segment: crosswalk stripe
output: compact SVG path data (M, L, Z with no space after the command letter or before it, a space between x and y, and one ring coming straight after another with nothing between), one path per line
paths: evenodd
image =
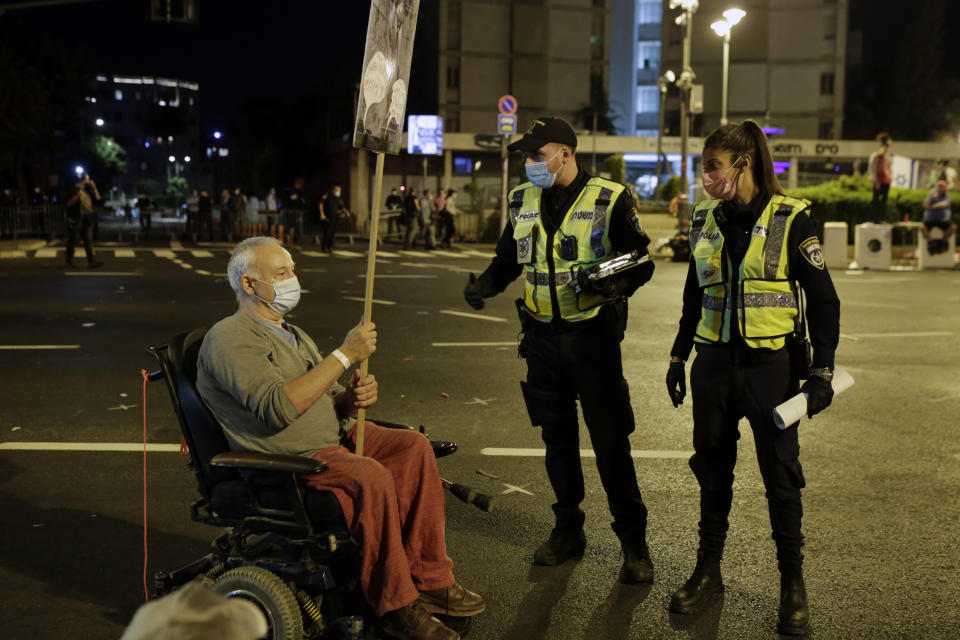
M414 251L410 250L402 250L398 252L398 253L404 256L415 257L423 258L432 256L427 252Z
M468 255L487 258L493 258L495 254L490 252L485 252L472 249L463 250L463 253Z
M115 258L135 258L135 251L131 249L115 249L114 254Z
M104 451L127 452L142 452L145 447L144 443L77 442L0 442L0 450L37 451ZM149 452L179 452L181 448L180 444L147 443L145 449Z
M333 250L332 254L340 257L357 258L362 258L366 254L351 251L343 250Z
M36 250L34 257L37 258L56 258L58 250L55 248L45 248Z
M191 250L190 252L193 257L200 258L210 258L215 256L212 252L205 250Z
M306 250L302 250L300 253L307 256L312 257L328 257L328 255L322 252Z
M371 299L372 303L387 305L396 305L397 303L393 301L380 300L376 299ZM365 299L361 297L345 296L342 299L361 302L365 302Z
M440 250L433 250L430 254L446 257L464 258L469 257L460 252L456 252Z
M393 258L397 258L401 257L400 254L385 251L377 250L377 257Z
M176 258L176 254L172 250L168 249L154 249L153 252L156 257L165 258Z
M507 320L503 318L463 312L448 310L440 310L439 313L443 314L484 320L496 322L506 322Z

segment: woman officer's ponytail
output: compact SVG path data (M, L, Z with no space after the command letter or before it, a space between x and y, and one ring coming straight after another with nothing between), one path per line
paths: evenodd
M742 123L729 123L718 128L709 134L704 143L704 148L714 148L731 152L733 162L741 155L751 155L754 181L760 192L769 195L784 193L774 171L772 158L765 135L760 127L755 121L746 120Z

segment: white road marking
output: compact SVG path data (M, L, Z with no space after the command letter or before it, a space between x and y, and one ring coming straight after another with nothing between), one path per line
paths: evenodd
M117 406L108 408L109 411L119 410L126 411L130 409L138 406L137 404L127 405L122 403Z
M495 254L490 252L485 252L472 249L463 250L463 253L469 255L479 257L489 258L493 258Z
M433 255L437 255L445 257L462 258L466 258L469 257L460 252L456 252L440 250L434 250L430 252Z
M114 254L115 258L135 258L135 251L131 249L115 249Z
M380 279L388 278L391 279L422 279L437 278L438 276L434 274L425 275L423 274L377 274L375 278ZM357 275L360 278L366 278L365 272Z
M26 258L26 252L22 250L0 250L0 258Z
M208 271L202 269L198 269L194 272L200 275L207 276L211 275L212 274Z
M95 323L93 322L86 322L81 325L81 326L85 328L89 328L95 326Z
M43 248L37 250L34 255L35 258L57 258L58 249L54 248Z
M439 313L449 315L478 319L495 322L508 322L505 318L463 312L448 310L440 310Z
M857 341L860 339L858 338L847 334L841 333L840 332L839 336L841 339L845 339L853 341Z
M79 349L79 345L0 345L0 350L68 350Z
M846 300L842 303L846 306L871 307L872 308L901 309L906 309L907 305L902 305L879 303L850 301Z
M506 488L505 490L501 492L501 495L504 495L512 493L520 493L532 496L535 494L521 487L505 483L503 483Z
M401 257L400 254L384 251L378 250L375 254L379 257L393 258L397 258Z
M214 257L214 254L212 252L205 250L191 250L190 252L193 257L200 258L207 258Z
M432 254L428 252L415 251L409 250L402 250L398 252L400 255L414 257L423 258L430 257Z
M333 250L332 254L339 257L356 258L360 258L365 257L365 254L346 250Z
M187 263L181 262L180 261L179 265L181 268L188 269L193 269L193 266Z
M95 442L0 442L0 450L39 451L106 451L129 452L142 452L144 448L143 443L117 443ZM180 444L159 444L149 443L145 446L148 452L180 452Z
M183 250L183 246L181 242L179 240L175 239L171 239L170 241L170 245L171 249L176 250Z
M545 449L541 448L484 448L480 450L481 455L515 457L545 457ZM633 450L631 454L633 458L676 459L687 459L693 455L693 451L661 450ZM580 449L581 458L594 458L596 453L591 449Z
M168 249L154 249L153 252L156 257L162 258L166 258L175 259L176 255L172 250Z
M430 345L434 347L487 347L494 346L498 347L505 346L514 346L517 344L515 340L511 342L435 342Z
M65 275L70 276L142 276L143 272L119 272L121 271L113 272L89 270L91 271L71 271L65 272Z
M376 304L391 305L396 305L397 303L393 301L380 300L376 299L372 299L371 302ZM365 298L362 297L344 296L344 299L353 301L364 302Z
M311 257L325 257L323 258L329 257L328 254L322 252L316 251L307 250L303 250L299 253Z
M475 397L470 401L465 403L465 405L478 405L487 406L489 402L495 401L495 398L485 399Z
M922 337L937 337L954 335L952 332L940 331L932 331L928 332L905 332L883 333L871 333L853 334L851 337L856 340L862 338L899 338Z

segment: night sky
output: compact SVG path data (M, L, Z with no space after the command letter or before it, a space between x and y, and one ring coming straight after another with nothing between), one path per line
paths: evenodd
M199 0L199 21L192 25L149 21L147 0L96 0L92 2L8 12L0 16L0 21L32 30L46 31L72 50L85 51L92 71L110 74L155 75L199 82L201 91L201 114L205 128L224 128L238 105L254 97L269 96L291 101L309 87L330 87L339 76L341 88L346 74L350 83L359 83L370 3L359 0ZM413 108L427 87L411 78L410 104ZM11 4L11 0L0 0L0 5Z

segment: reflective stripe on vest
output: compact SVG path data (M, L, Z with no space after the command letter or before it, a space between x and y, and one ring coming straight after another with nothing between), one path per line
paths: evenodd
M578 294L569 286L579 268L586 268L612 255L613 250L609 240L608 210L626 187L611 181L595 177L589 180L566 212L558 230L553 234L551 248L546 245L548 234L540 215L542 190L526 182L510 192L510 221L513 226L513 236L520 246L530 245L531 261L524 264L526 271L524 294L525 309L536 319L545 322L552 320L554 313L551 300L551 288L556 291L560 317L565 320L575 322L595 317L602 305L613 300L596 295ZM561 239L564 235L576 238L576 255L571 259L561 254ZM552 255L554 266L553 283L550 277L547 255Z
M716 222L715 213L722 200L708 200L697 204L691 229L691 243L697 276L702 289L701 316L694 341L709 343L724 343L730 340L731 311L729 302L732 294L737 296L737 320L741 335L749 347L775 350L784 347L784 337L795 331L798 308L794 284L788 273L789 259L787 241L788 229L795 216L802 211L807 211L809 201L775 194L754 225L749 246L736 278L723 251L724 239Z

